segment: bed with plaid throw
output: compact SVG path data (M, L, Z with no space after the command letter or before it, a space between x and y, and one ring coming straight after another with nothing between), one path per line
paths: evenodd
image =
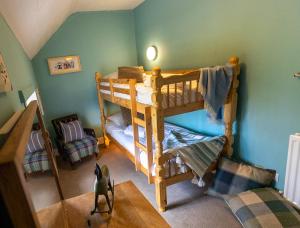
M226 202L236 217L245 228L277 228L288 227L292 228L300 227L300 215L293 207L291 203L286 200L277 192L273 189L269 188L256 188L258 189L251 190L234 195L228 195L224 197Z
M44 150L40 151L32 152L26 152L24 158L23 163L25 172L29 174L35 172L46 171L50 170L50 166L48 156L46 151Z
M169 123L165 123L165 136L163 144L164 153L172 153L176 157L178 162L178 157L186 165L192 169L198 176L202 178L211 164L218 159L222 151L226 141L226 138L223 136L219 136L213 137L197 133L175 125Z

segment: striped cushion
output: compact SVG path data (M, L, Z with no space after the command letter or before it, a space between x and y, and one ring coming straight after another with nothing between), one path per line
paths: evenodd
M40 130L36 130L31 132L29 140L27 144L27 151L28 153L32 153L37 151L41 151L44 150L44 140L42 136L42 132Z
M74 142L72 141L80 140L86 137L86 136L82 127L80 121L76 120L75 121L71 121L67 123L60 122L61 127L65 143Z
M209 189L208 194L216 196L220 196L223 194L235 194L252 189L256 188L265 187L270 187L275 177L276 173L274 170L267 170L244 164L234 162L228 159L224 158L220 161L212 187Z
M255 189L235 195L229 196L229 195L224 197L226 202L236 217L240 222L244 228L264 228L295 227L300 227L300 216L290 203L282 197L274 190L270 188L258 188L260 189Z

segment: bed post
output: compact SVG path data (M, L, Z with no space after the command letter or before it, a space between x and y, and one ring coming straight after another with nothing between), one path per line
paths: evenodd
M100 88L101 78L102 77L101 73L97 72L95 74L96 85L97 87L97 93L99 106L100 112L101 130L102 130L104 142L107 147L109 145L109 141L107 135L106 136L105 122L106 120L104 108L104 102L100 92Z
M153 90L152 99L153 104L151 108L152 121L152 125L155 143L155 147L156 151L155 155L156 171L155 169L156 175L155 179L156 199L159 211L165 211L167 203L166 186L164 180L164 169L163 165L164 161L163 156L163 149L162 142L164 138L164 119L162 105L161 82L162 77L161 74L161 70L159 67L155 67L152 71L151 85Z
M224 115L225 131L225 135L227 139L226 148L225 148L227 156L231 157L233 153L233 145L234 141L233 130L232 131L233 124L236 118L237 98L238 98L237 91L239 84L238 76L240 72L239 59L238 57L232 57L228 60L230 64L234 65L233 74L233 79L231 88L225 105L224 106Z

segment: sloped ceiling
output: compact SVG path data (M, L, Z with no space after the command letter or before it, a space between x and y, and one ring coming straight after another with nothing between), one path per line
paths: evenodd
M99 11L122 10L128 10L133 9L143 2L145 0L0 0L0 11L10 27L23 47L29 58L33 58L48 40L72 13L84 11Z

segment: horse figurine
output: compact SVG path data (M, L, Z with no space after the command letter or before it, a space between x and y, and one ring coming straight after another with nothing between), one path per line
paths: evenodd
M110 176L108 166L104 165L100 168L99 164L97 162L95 172L96 178L94 186L95 196L95 206L91 213L92 216L95 213L106 213L111 214L113 209L114 201L114 182L111 184ZM99 210L98 205L98 201L99 195L104 195L106 199L107 204L110 210L106 211L97 211ZM112 200L111 202L108 196L108 195L109 190L112 194Z

